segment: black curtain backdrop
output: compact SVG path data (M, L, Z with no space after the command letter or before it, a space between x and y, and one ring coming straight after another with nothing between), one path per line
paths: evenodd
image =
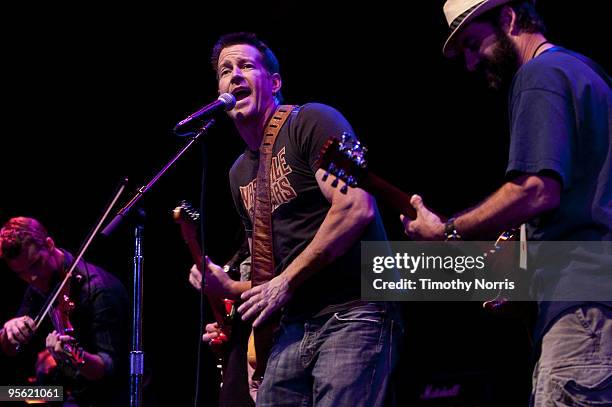
M441 0L403 3L380 1L367 4L320 2L233 2L224 5L158 4L129 5L98 2L85 5L14 5L3 13L3 73L2 77L0 223L19 215L36 217L45 224L59 246L76 251L112 194L121 176L130 176L129 194L149 180L186 140L172 135L173 124L217 97L216 82L209 61L210 50L220 34L235 31L255 31L270 46L280 59L284 93L287 103L323 102L341 110L370 150L370 168L404 190L422 194L426 204L447 215L475 204L493 191L502 182L507 154L506 95L490 93L481 82L466 74L460 61L447 61L440 52L447 33ZM526 333L517 321L497 319L483 313L478 303L403 303L408 332L398 372L399 402L432 405L419 398L428 384L451 386L457 383L474 392L473 400L495 400L494 405L526 405L531 359ZM144 344L150 381L146 398L158 405L191 405L194 392L199 298L187 281L191 260L170 212L182 198L199 205L202 162L198 145L148 193L143 205L146 210ZM210 257L220 264L229 258L239 243L236 236L240 226L231 201L227 179L228 169L244 147L231 122L223 116L208 137L209 160L207 228ZM591 0L579 2L542 0L537 5L549 28L549 40L594 58L609 70L609 34L605 2ZM110 238L97 240L86 257L118 276L131 293L132 229L125 225ZM0 321L13 317L25 287L2 262L0 266ZM213 359L206 348L202 380L203 405L214 405L217 388ZM26 367L0 356L0 385L13 384ZM381 205L390 240L404 238L397 215Z

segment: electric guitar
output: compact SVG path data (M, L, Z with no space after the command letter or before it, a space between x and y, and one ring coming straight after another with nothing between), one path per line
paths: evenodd
M322 181L326 181L331 176L336 177L331 183L332 187L337 187L341 179L344 183L340 191L346 193L349 187L359 187L371 193L382 200L394 210L412 219L416 219L416 211L410 203L411 196L368 170L367 155L367 148L351 134L344 132L340 138L332 137L328 139L321 149L317 162L318 166L326 171ZM527 312L524 302L519 303L510 301L510 293L500 289L494 297L484 302L482 307L486 310L499 315L522 316ZM500 234L493 246L486 250L486 255L499 257L498 261L504 261L506 255L512 255L503 249L512 246L504 243L518 240L518 229L511 229Z
M188 248L194 263L197 267L201 267L203 256L198 237L198 230L200 215L187 201L181 201L179 205L173 210L173 219L180 227L181 234ZM215 320L226 337L225 339L215 338L211 344L219 344L228 339L231 333L231 322L235 312L233 300L225 299L221 301L213 297L207 296ZM202 274L202 280L204 277L204 271L200 270ZM228 272L228 268L224 268L224 272Z

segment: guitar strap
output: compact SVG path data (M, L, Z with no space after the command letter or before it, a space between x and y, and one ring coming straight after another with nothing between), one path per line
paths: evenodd
M263 139L259 151L259 164L256 183L253 222L252 249L252 270L251 279L253 287L260 285L274 278L275 268L273 251L272 228L271 180L270 178L274 143L284 123L297 106L293 105L279 105L265 129ZM255 349L257 361L253 379L262 379L273 340L273 336L279 320L279 315L272 316L259 327L254 330Z
M520 226L519 253L519 267L523 270L527 270L527 258L528 254L527 249L527 239L526 224L524 223Z

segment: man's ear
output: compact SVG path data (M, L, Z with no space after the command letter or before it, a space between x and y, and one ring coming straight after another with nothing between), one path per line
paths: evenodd
M55 245L54 241L51 237L47 237L45 240L45 245L48 250L51 251L55 249Z
M512 7L506 5L502 7L499 17L499 25L503 32L510 36L514 36L518 35L519 31L517 23L517 17L516 13Z
M281 89L282 85L282 81L281 77L279 73L274 73L271 75L271 79L273 83L272 91L273 89L273 94L277 94Z

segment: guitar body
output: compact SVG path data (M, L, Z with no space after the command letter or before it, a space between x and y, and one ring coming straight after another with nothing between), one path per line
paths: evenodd
M520 273L524 274L525 270L519 270L519 266L517 260L520 255L518 251L519 247L515 242L519 241L520 232L518 228L514 228L500 234L493 246L487 253L489 257L496 260L492 265L491 270L496 279L501 280L507 278L515 280ZM483 309L495 315L527 319L532 317L534 309L534 303L529 301L512 301L512 293L508 290L500 289L495 297L482 303ZM516 267L508 267L506 266L516 264Z
M256 370L257 364L257 359L255 346L254 335L252 330L248 340L247 353L247 361L250 367L254 370Z

